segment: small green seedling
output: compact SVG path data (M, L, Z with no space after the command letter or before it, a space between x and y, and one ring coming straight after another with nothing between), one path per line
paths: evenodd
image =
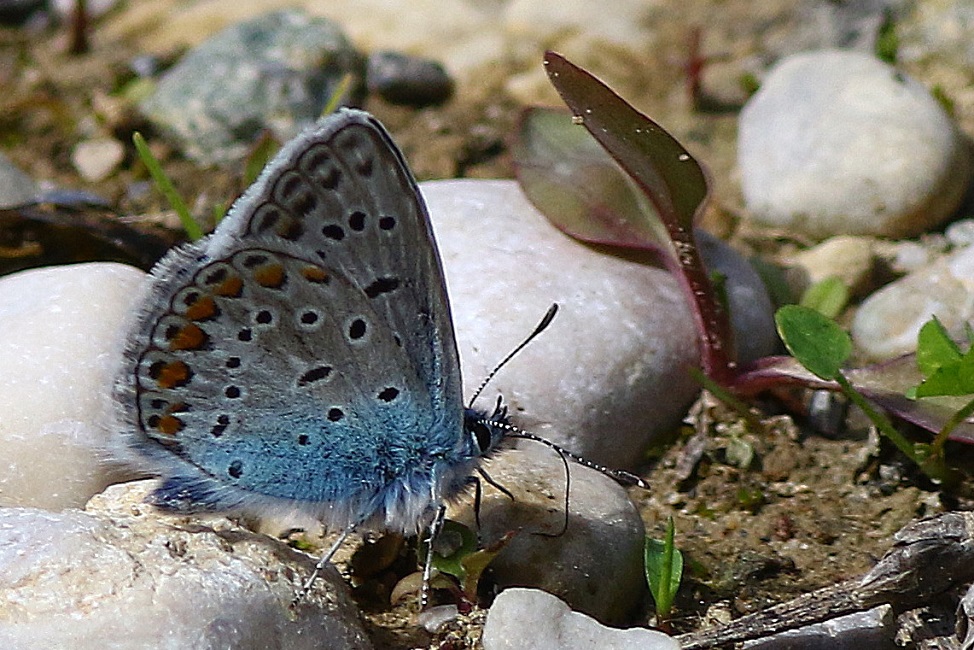
M654 600L658 624L665 623L671 615L674 599L682 579L683 567L683 555L675 546L674 539L675 528L673 518L669 517L667 524L665 540L658 540L646 537L644 549L644 569L649 588Z
M916 357L918 368L923 378L921 383L907 392L907 397L912 399L951 396L958 397L974 394L974 332L968 325L966 333L968 344L968 349L964 352L952 338L938 319L934 318L923 325L919 333ZM974 400L971 400L954 413L943 426L930 446L934 453L940 453L950 434L956 427L974 412Z
M151 152L142 134L136 131L133 135L133 142L141 160L149 172L156 186L162 193L176 212L189 239L193 241L199 240L203 235L202 229L192 216L182 198L178 193L156 158Z
M843 282L837 277L828 277L810 286L803 294L799 304L806 307L812 308L830 318L836 318L849 301L849 290Z
M432 566L438 571L456 579L465 598L471 602L476 602L478 584L485 569L507 544L513 536L513 532L508 534L496 543L481 549L477 548L477 536L470 528L458 522L446 520L434 547ZM420 548L421 556L425 557L426 550L424 544Z
M938 448L928 444L912 444L892 424L889 419L853 387L842 371L842 367L852 353L852 342L848 334L829 318L816 310L798 305L787 305L776 311L775 318L778 332L789 351L801 365L821 379L835 382L846 397L862 410L882 434L886 436L899 450L916 463L927 476L936 481L945 482L952 478L943 461L942 447Z

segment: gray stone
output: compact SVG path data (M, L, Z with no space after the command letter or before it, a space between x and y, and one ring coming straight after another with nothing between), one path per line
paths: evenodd
M175 141L186 155L202 164L238 162L262 129L268 129L282 141L287 141L318 118L345 73L360 73L364 62L335 23L297 11L278 11L229 27L186 55L180 63L163 75L154 93L139 105L144 114Z
M820 239L839 234L856 234L901 237L915 235L940 224L957 209L971 180L971 156L967 145L941 106L922 85L868 54L841 51L819 51L792 56L779 63L740 114L738 160L745 203L756 222L792 233Z
M372 647L360 624L343 579L331 568L316 581L311 592L292 611L289 607L316 560L264 535L253 533L220 516L194 519L164 515L142 503L155 481L114 486L91 501L85 512L72 510L56 513L29 508L0 508L0 633L0 646L7 648L109 648L120 650L151 648L234 648L242 650L272 648L307 649L323 647L362 650Z
M696 232L696 242L709 273L718 273L727 280L724 287L728 303L734 336L736 358L740 365L774 353L779 341L773 316L774 309L765 284L751 264L739 253L722 240L698 228Z
M503 452L486 464L486 471L493 480L513 494L513 500L485 483L480 513L480 538L488 548L510 532L516 533L489 566L490 579L498 588L521 587L537 588L558 596L574 608L609 624L627 621L644 599L647 589L643 568L645 530L639 513L624 489L613 480L594 470L573 463L569 463L568 521L565 529L566 469L556 452L537 442L524 441L526 445L520 449ZM475 525L472 508L466 506L454 517L471 527Z
M5 156L0 153L0 209L15 207L34 202L39 192L39 188L33 179L19 169Z
M498 596L488 614L482 638L485 650L519 650L525 648L536 650L585 650L596 648L603 650L625 650L636 648L643 650L679 650L679 644L664 633L643 628L615 629L604 626L586 615L573 611L556 597L539 590L527 589L509 589Z
M368 58L366 69L366 83L369 91L377 94L387 101L394 104L418 107L442 104L451 97L454 85L452 80L442 66L436 61L389 51L382 51L371 54Z

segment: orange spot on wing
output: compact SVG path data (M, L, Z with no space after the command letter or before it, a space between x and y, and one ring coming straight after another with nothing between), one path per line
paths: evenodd
M207 334L198 326L192 323L189 323L178 330L175 335L169 338L170 350L197 350L203 347L208 338Z
M161 364L157 367L153 368L153 377L161 388L165 389L169 389L184 385L189 382L192 373L189 367L185 362L179 361L174 361Z
M256 282L262 286L270 288L278 288L283 285L286 275L283 265L279 264L265 264L254 270L254 278Z
M206 295L201 295L189 305L185 313L186 317L195 321L200 321L215 317L218 313L218 309L215 301L212 296Z
M238 297L242 294L243 282L239 276L235 275L231 275L216 286L214 291L218 296L225 297Z
M307 281L315 283L323 283L327 281L329 277L327 272L320 267L311 265L303 267L301 271L302 275Z
M162 434L171 436L176 434L183 429L185 425L184 422L174 415L167 415L160 417L155 427Z

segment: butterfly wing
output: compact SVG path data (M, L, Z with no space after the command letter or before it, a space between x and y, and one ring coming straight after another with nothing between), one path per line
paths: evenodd
M166 478L155 499L163 505L185 509L258 511L282 503L311 512L333 526L346 526L371 517L392 528L410 528L436 498L437 462L450 464L462 448L463 414L458 357L440 261L423 201L402 157L381 125L366 113L343 110L287 144L209 238L171 253L153 270L151 290L131 334L114 392L131 446Z

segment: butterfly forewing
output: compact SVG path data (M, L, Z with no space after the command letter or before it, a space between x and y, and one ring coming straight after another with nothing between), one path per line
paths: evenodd
M383 128L368 115L347 110L288 144L209 239L171 255L154 270L153 289L127 348L129 363L117 381L116 396L136 437L135 446L146 454L144 438L158 444L149 454L166 467L163 472L193 500L212 508L246 504L252 495L283 499L325 508L340 500L342 512L332 520L342 523L375 506L375 497L393 480L407 481L419 458L457 447L462 426L459 368L442 273L425 208L403 160Z

